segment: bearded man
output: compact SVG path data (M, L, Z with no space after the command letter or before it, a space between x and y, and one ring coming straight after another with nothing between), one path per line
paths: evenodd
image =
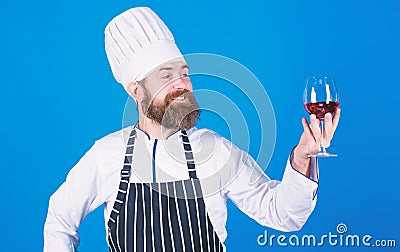
M312 115L310 125L303 119L304 133L288 159L282 182L269 179L253 159L226 139L209 129L199 129L195 127L201 113L193 94L193 88L189 76L189 67L176 45L170 31L156 14L149 8L141 7L128 10L114 18L105 29L107 56L114 76L136 102L140 120L134 125L99 139L71 170L66 180L51 197L44 232L44 251L51 252L76 251L79 244L78 228L85 216L99 206L103 204L109 251L225 251L227 211L226 203L229 198L242 211L262 225L285 231L293 231L301 228L315 207L318 184L318 169L315 158L311 159L308 155L318 152L321 135L316 117ZM337 110L334 120L330 114L325 115L326 125L324 139L329 143L338 124L340 110Z

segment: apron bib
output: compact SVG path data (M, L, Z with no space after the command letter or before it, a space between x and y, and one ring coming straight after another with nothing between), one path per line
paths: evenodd
M179 252L196 251L207 251L212 252L223 251L223 247L214 229L206 211L200 182L197 176L192 150L187 134L183 129L181 132L189 176L189 179L168 182L152 183L129 183L136 134L136 130L132 129L128 140L118 193L108 223L108 239L109 251L114 252L174 251Z

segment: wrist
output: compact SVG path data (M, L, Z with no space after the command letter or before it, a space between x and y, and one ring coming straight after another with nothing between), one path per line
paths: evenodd
M301 151L301 147L298 146L300 145L298 145L293 148L290 158L292 167L299 172L308 177L310 176L310 158L306 153Z

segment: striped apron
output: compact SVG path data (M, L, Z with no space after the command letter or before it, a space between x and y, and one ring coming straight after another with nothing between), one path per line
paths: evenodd
M154 183L129 183L136 133L133 128L128 141L118 192L108 223L108 239L109 251L117 252L168 251L223 251L223 247L214 229L206 211L200 183L197 177L191 146L185 130L181 131L188 171L190 179L177 181Z

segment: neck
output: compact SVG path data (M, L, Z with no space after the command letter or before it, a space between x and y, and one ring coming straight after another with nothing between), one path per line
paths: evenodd
M172 129L166 128L159 124L154 122L150 119L140 114L139 119L138 125L137 127L146 133L150 138L151 139L165 139L174 133L178 130L178 128L174 129Z

